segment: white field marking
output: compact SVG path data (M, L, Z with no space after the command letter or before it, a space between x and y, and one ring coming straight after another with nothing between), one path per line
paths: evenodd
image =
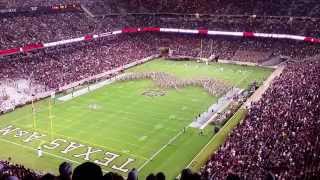
M120 114L136 115L136 114L131 112L119 110L119 111L116 112ZM159 117L155 115L163 115L163 113L159 113L153 112L152 115L148 116L152 118L156 118ZM74 104L72 108L76 108L74 109L78 108L81 109L85 107L80 105L78 106L74 106ZM177 115L182 115L185 113L183 112L176 112ZM153 127L154 123L143 123L144 124L150 124L150 125L152 124ZM139 123L141 123L141 121L131 120ZM187 108L192 109L194 108L190 106ZM113 115L116 117L119 115ZM99 109L98 112L101 112ZM170 110L169 107L168 110ZM182 106L185 107L187 106ZM168 103L170 103L169 101ZM183 110L182 108L181 110Z
M81 162L76 161L62 156L56 155L52 153L44 151L43 152L43 153L56 158L71 162L77 164L81 164ZM0 138L0 141L11 144L21 147L25 149L33 150L36 151L37 149L24 145L17 143L7 140L6 140L2 138ZM109 171L103 170L103 172L107 173Z
M51 133L57 136L63 137L69 140L79 141L77 142L81 143L85 143L87 145L92 145L98 147L104 148L104 150L110 150L116 152L121 152L120 150L116 150L112 148L103 146L104 145L98 145L94 143L85 141L83 140L79 140L75 138L64 135L54 132ZM142 156L128 153L124 153L124 154L134 157L146 160L149 158ZM46 134L49 133L43 130L37 129L36 129L37 132L40 132ZM31 130L30 129L32 128L28 129L30 128L24 128L27 129ZM121 141L116 141L119 142Z
M164 127L163 124L158 124L154 126L154 129L158 130L163 128Z
M10 121L11 123L18 122L22 120L24 120L28 118L26 117L31 118L28 116L33 115L31 111L29 111L31 112L26 114L20 118L18 118L12 121ZM42 109L39 111L37 111L38 108L36 106L35 110L36 109L36 114L43 112L47 110L47 111L49 110L49 106L45 106L39 109ZM60 102L59 105L62 104L66 103L64 102ZM54 104L50 105L53 107L56 105Z
M178 133L172 138L168 141L168 143L163 146L156 152L143 164L138 168L138 171L140 171L151 161L163 150L175 140L182 134L183 134L183 131L181 131ZM187 126L186 128L188 128Z
M113 138L107 138L106 136L106 139L110 140L117 143L120 143L128 145L135 147L141 147L138 145L127 142L120 141ZM71 126L65 126L66 127L61 129L64 130L73 131L75 131L75 130L70 127L72 127L72 124L73 125L77 123L73 123L73 124L71 122L71 125ZM131 136L133 135L128 133L122 132L121 133L122 135L127 136ZM169 137L169 136L165 134L161 134L158 136L163 136L167 138ZM81 132L86 133L88 132L81 130L76 130L76 131L81 133ZM142 159L148 159L148 158L141 156L142 157L144 158ZM112 126L112 123L110 123L109 126ZM138 127L136 126L129 126L132 127ZM71 129L71 130L69 129L71 128ZM90 144L89 142L88 144ZM136 156L138 156L137 154ZM175 131L176 133L176 130ZM151 151L151 148L150 149Z
M148 137L149 136L142 136L137 140L141 141L145 141Z
M88 145L92 145L98 147L104 148L106 150L111 150L117 152L123 152L119 150L118 150L108 147L102 146L104 145L99 145L94 143L85 141L83 140L79 140L75 138L67 136L54 132L53 133L53 134L58 136L63 137L69 140L74 140L79 142L80 143L84 143ZM124 153L124 154L134 157L146 160L148 159L146 157L133 154L129 153ZM45 131L41 130L36 130L40 132L46 133ZM121 141L116 141L119 142ZM137 144L136 146L138 146Z
M248 74L247 77L243 77L238 84L239 84L249 76ZM43 108L43 112L44 111L49 108L47 108L47 106L46 108ZM169 145L167 144L163 146L167 147ZM163 148L158 151L161 151L165 148ZM16 122L19 120L16 120L12 122ZM157 154L155 156L161 152L156 153L158 152L154 153ZM21 120L25 118L26 117L19 119ZM62 103L58 103L60 104L64 103L63 101ZM176 135L181 135L179 133ZM142 166L141 170L143 168ZM42 112L42 111L38 111L41 112ZM56 132L55 134L57 134ZM147 159L146 157L145 159ZM170 141L169 142L170 144Z
M140 123L144 125L148 124L146 125L150 124L148 123L141 123L141 121L138 121L130 119L132 121L137 122L135 123ZM172 131L176 131L176 129L174 129L168 128L169 126L166 128L165 129ZM120 111L120 112L128 114L135 114L133 113L129 113L125 111ZM77 108L77 107L82 108L85 106L76 106L72 105ZM184 113L181 113L177 112L178 116L179 115ZM49 108L47 108L47 107L42 110L44 111ZM62 103L58 103L61 104L66 103L64 102L60 102ZM39 111L38 113L39 113L43 111ZM17 119L16 121L12 121L14 122L18 121ZM32 114L28 114L29 116ZM21 119L25 119L23 118L25 117L21 118ZM156 113L155 111L153 114ZM161 114L160 112L159 114ZM154 117L156 117L155 115ZM191 108L192 110L192 107Z
M114 123L119 123L119 121L123 121L123 123L125 123L129 121L131 122L134 122L134 124L141 124L141 126L136 126L132 128L139 129L145 129L145 126L148 126L150 128L154 128L154 123L146 123L143 121L135 120L130 118L126 118L122 117L122 118L116 120L118 121ZM172 128L169 127L170 126L170 123L168 123L168 127L167 127L163 128L164 129L168 131L175 132L176 132L176 129ZM161 120L162 119L164 118L160 118L155 116L153 117L155 118L149 117L156 120L157 119ZM110 126L110 123L107 125ZM115 119L117 117L116 115ZM143 125L144 127L144 128L142 127ZM126 121L127 119L128 121Z
M123 91L122 95L123 94L127 94L126 91ZM95 91L93 90L91 91L89 92L91 93ZM65 101L60 102L63 103L65 103ZM176 102L174 100L172 102ZM82 105L81 108L83 108ZM168 110L170 110L169 107ZM168 101L169 102L170 104L170 101ZM132 83L134 83L133 81ZM155 111L155 113L156 113L156 112Z
M129 122L133 122L137 124L141 124L145 126L150 126L150 128L154 128L154 123L145 123L149 121L141 121L130 118L122 118L115 121L113 122L116 123L117 123L122 120L126 120L124 119L131 121ZM135 113L131 113L126 111L120 111L122 110L118 111L120 115L121 114L136 115ZM164 129L174 132L176 132L176 129L170 128L169 127L171 126L169 126ZM158 116L150 116L150 118L157 119L159 119ZM118 115L114 115L115 119ZM80 108L83 106L76 106ZM108 125L110 126L110 121ZM178 114L182 114L184 113L180 113ZM159 113L159 114L163 115L160 113ZM170 125L170 120L169 123Z
M78 90L61 97L57 98L57 100L65 102L73 99L77 97L83 96L83 95L91 93L91 92L106 86L111 84L114 83L119 76L118 74L118 76L111 78L101 82L96 83L84 88Z
M149 129L162 129L168 132L171 132L176 133L177 129L175 129L167 127L159 127L151 126L150 124ZM130 126L130 128L141 130L145 130L146 128L147 127L143 127L141 126L146 126L146 124L142 123L133 123L136 124L143 124L140 126ZM161 134L158 136L171 137L165 134ZM156 120L159 119L157 120L162 120L162 118L152 118ZM168 126L170 126L170 123L167 123ZM125 123L126 123L126 121L122 122ZM126 120L130 120L132 119L128 119ZM123 118L122 120L124 120Z
M147 158L143 156L139 156L139 155L128 154L132 156L137 157L141 159L147 160ZM132 144L130 143L130 144L129 143L126 143L126 144L129 144L129 145L136 146L138 145ZM108 138L111 140L115 142L116 140ZM117 142L123 143L123 141L117 141ZM68 129L69 127L67 127L62 129ZM173 129L168 129L169 130L173 131ZM92 144L92 143L87 143L87 144ZM138 122L138 121L134 121L134 122ZM145 125L145 123L141 123ZM130 135L130 134L126 134L126 135ZM74 122L73 124L75 124ZM84 142L83 140L82 142ZM119 151L117 151L118 153ZM175 130L175 131L177 131ZM116 122L115 123L116 123ZM110 125L110 124L109 124ZM167 128L166 128L167 129ZM78 130L79 131L79 130ZM84 132L84 131L83 131ZM124 133L123 133L124 134ZM61 136L62 136L62 135ZM81 141L80 142L81 142ZM101 146L100 146L101 147ZM108 149L108 148L107 148ZM110 148L109 149L110 149ZM151 150L151 149L150 149Z
M82 133L84 134L87 133L89 132L83 130L77 129L73 129L72 126L78 123L71 123L70 122L71 126L63 126L66 128L60 128L59 130L61 131L66 130L71 131L75 131L81 134ZM127 145L129 145L135 147L141 147L135 144L130 143L121 141L119 140L117 140L113 138L104 137L104 139L112 141L116 143L121 143ZM132 135L124 132L121 132L122 135L126 136L130 136ZM63 136L63 135L56 133L58 135Z
M64 137L88 144L89 145L93 145L105 148L105 147L101 145L97 145L83 141L80 141L74 138L69 137L61 134L56 133L52 133L59 136ZM26 115L28 116L22 116L22 117L12 121L9 122L13 123L16 123L23 120L27 120L31 114L32 113L28 114ZM130 154L126 154L131 156L140 158L145 160L149 158L146 157L137 155ZM119 141L112 138L108 138L108 140L119 143L123 143L123 141ZM38 129L36 128L35 130L46 134L47 132L43 130ZM138 145L133 144L129 143L124 143L131 146L137 147ZM122 151L112 149L110 148L106 148L117 152L121 152ZM69 129L72 128L69 126L65 128L60 129L62 130ZM43 109L43 110L38 112L38 113L46 110L48 107L44 108ZM28 129L34 131L34 129L30 129L32 128ZM75 123L68 123L71 124L77 124ZM64 102L63 102L59 104L66 103ZM77 130L78 132L82 130ZM86 131L81 131L84 132ZM130 134L125 134L128 135Z

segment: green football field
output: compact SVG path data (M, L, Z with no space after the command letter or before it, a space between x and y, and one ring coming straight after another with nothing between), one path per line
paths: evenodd
M204 112L211 105L217 101L219 97L210 96L205 90L197 87L189 87L181 89L169 89L161 90L166 95L150 97L143 93L160 89L150 80L135 80L137 81L116 82L86 94L64 102L55 100L55 104L48 99L35 103L35 113L32 113L32 105L17 109L13 112L0 116L0 159L6 159L10 157L13 162L23 164L27 167L40 171L57 173L59 164L64 161L69 161L75 166L86 161L92 161L100 164L104 171L114 171L125 176L128 169L136 168L140 170L140 177L144 178L148 173L163 171L170 180L176 177L179 173L213 137L212 127L208 126L203 136L199 136L199 129L187 128L186 132L181 131L193 121L198 114ZM225 64L213 64L207 65L194 62L183 62L159 60L154 60L145 64L129 69L130 72L166 72L181 78L189 78L210 77L219 79L239 88L245 88L253 81L264 81L270 74L272 69ZM36 149L41 146L45 154L38 158Z

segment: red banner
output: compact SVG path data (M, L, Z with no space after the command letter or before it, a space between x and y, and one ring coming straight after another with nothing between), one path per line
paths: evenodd
M11 48L13 49L0 50L0 56L7 55L9 55L17 53L20 51L20 48Z
M198 29L200 35L201 34L207 35L208 33L208 29Z
M141 31L146 32L160 32L160 28L158 27L144 27L146 28L142 28Z
M89 41L93 39L93 35L87 35L83 37L85 38L84 39L87 41Z
M243 35L245 37L254 37L254 33L252 32L244 32Z
M126 33L134 33L139 31L138 28L125 28L121 30L123 31L121 32Z
M303 40L306 42L316 43L320 43L320 39L309 37L307 37Z

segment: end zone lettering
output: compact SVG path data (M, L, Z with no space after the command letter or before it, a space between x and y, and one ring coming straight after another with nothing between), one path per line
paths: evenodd
M69 155L84 161L91 161L99 165L111 168L118 171L125 173L129 172L128 165L136 161L132 158L127 158L121 165L117 165L112 163L116 160L121 159L121 155L111 152L105 151L101 149L89 146L84 145L76 142L66 140L61 138L57 138L48 143L42 145L43 148L49 150L54 150L58 148L64 148L58 153ZM15 138L20 138L23 143L29 144L32 142L38 141L41 142L46 135L35 132L26 131L12 125L8 125L0 130L0 136L6 137L7 136L11 136ZM96 159L91 156L99 154L104 157L101 159ZM75 150L79 150L83 153L74 153Z

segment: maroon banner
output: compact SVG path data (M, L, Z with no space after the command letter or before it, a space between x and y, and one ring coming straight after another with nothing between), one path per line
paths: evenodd
M244 32L243 35L245 37L254 37L254 33L252 32Z
M207 35L208 33L208 29L198 29L199 33L200 34Z
M85 35L84 38L86 41L89 41L93 39L93 35Z
M160 32L160 28L158 27L144 27L146 28L142 28L141 31L146 32Z
M306 42L316 43L320 43L320 39L309 37L307 37L303 40Z
M121 30L123 31L121 32L126 33L134 33L139 31L138 28L125 28Z
M13 49L0 50L0 56L9 55L18 53L20 50L20 48L11 48Z

